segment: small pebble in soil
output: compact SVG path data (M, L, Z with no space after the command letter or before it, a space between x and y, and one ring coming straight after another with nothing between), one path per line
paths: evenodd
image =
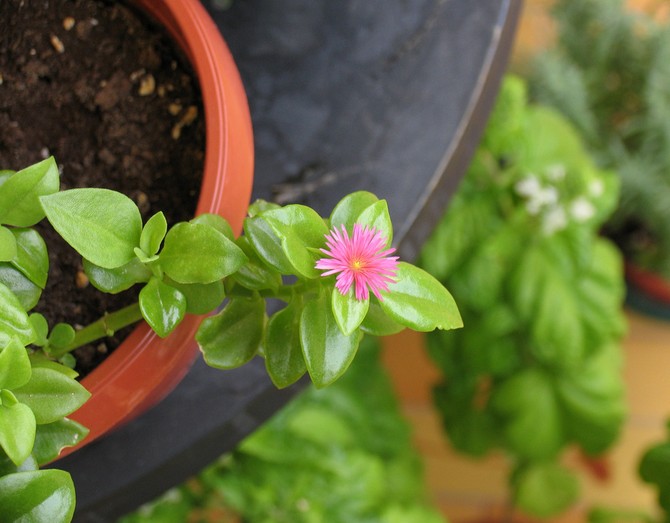
M63 27L66 31L70 31L74 26L75 24L75 20L73 17L69 16L65 18L64 18L62 23Z
M58 37L58 36L52 34L50 37L50 41L52 46L57 52L62 54L65 50L64 44L62 42Z
M141 78L138 94L141 96L147 96L153 94L156 88L156 84L154 76L150 74L148 74Z
M75 278L75 284L77 288L82 289L87 287L89 283L89 280L86 274L81 270L80 270L76 273Z
M195 121L198 115L198 110L196 106L190 105L186 110L178 122L174 126L171 133L173 139L178 140L181 135L182 128L189 125Z
M172 103L168 106L168 110L171 115L175 116L179 114L181 112L182 108L181 104L176 103Z

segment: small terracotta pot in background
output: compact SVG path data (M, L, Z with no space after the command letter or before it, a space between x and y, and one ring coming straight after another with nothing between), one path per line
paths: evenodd
M203 102L206 133L206 145L203 181L195 214L210 212L222 215L229 221L236 233L240 233L250 198L253 175L253 140L251 122L246 96L234 61L215 24L198 0L135 0L138 6L167 29L191 63L199 82ZM160 340L144 322L97 368L81 382L93 395L71 418L86 426L90 431L89 436L77 447L65 449L61 457L101 436L113 428L137 416L158 402L172 390L186 374L197 353L194 336L202 318L188 315L169 337Z

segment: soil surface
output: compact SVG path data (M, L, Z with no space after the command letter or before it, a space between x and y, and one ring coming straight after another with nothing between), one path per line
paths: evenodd
M61 188L102 187L119 190L136 201L145 219L161 209L170 224L193 217L202 173L204 153L204 121L197 83L187 63L165 32L125 3L100 0L0 0L0 169L18 170L51 155L55 157L61 171ZM87 285L81 269L81 258L54 233L45 220L38 227L47 242L50 253L49 283L36 310L45 314L51 327L57 322L84 325L133 301L136 295L132 290L118 295L106 295ZM84 375L118 345L123 332L113 338L76 352L77 369Z

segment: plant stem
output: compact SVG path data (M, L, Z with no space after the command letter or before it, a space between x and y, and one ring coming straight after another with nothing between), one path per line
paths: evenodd
M57 358L82 346L104 337L110 336L120 329L133 324L142 319L138 302L103 316L101 318L76 332L74 340L67 347L57 350L52 350L50 354Z

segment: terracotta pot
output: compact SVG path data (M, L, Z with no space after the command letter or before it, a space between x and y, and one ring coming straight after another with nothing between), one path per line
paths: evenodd
M196 210L197 214L208 212L221 214L230 222L236 233L240 232L250 199L253 173L253 141L251 123L247 101L239 75L230 53L213 21L198 0L137 0L136 4L166 27L190 61L199 81L204 106L206 131L206 147L203 182ZM136 417L170 392L186 374L197 353L194 336L202 317L188 316L167 339L161 339L142 323L104 362L81 382L93 394L88 402L70 417L89 428L90 433L81 446L89 443L120 424ZM61 457L71 452L76 448L66 448Z

